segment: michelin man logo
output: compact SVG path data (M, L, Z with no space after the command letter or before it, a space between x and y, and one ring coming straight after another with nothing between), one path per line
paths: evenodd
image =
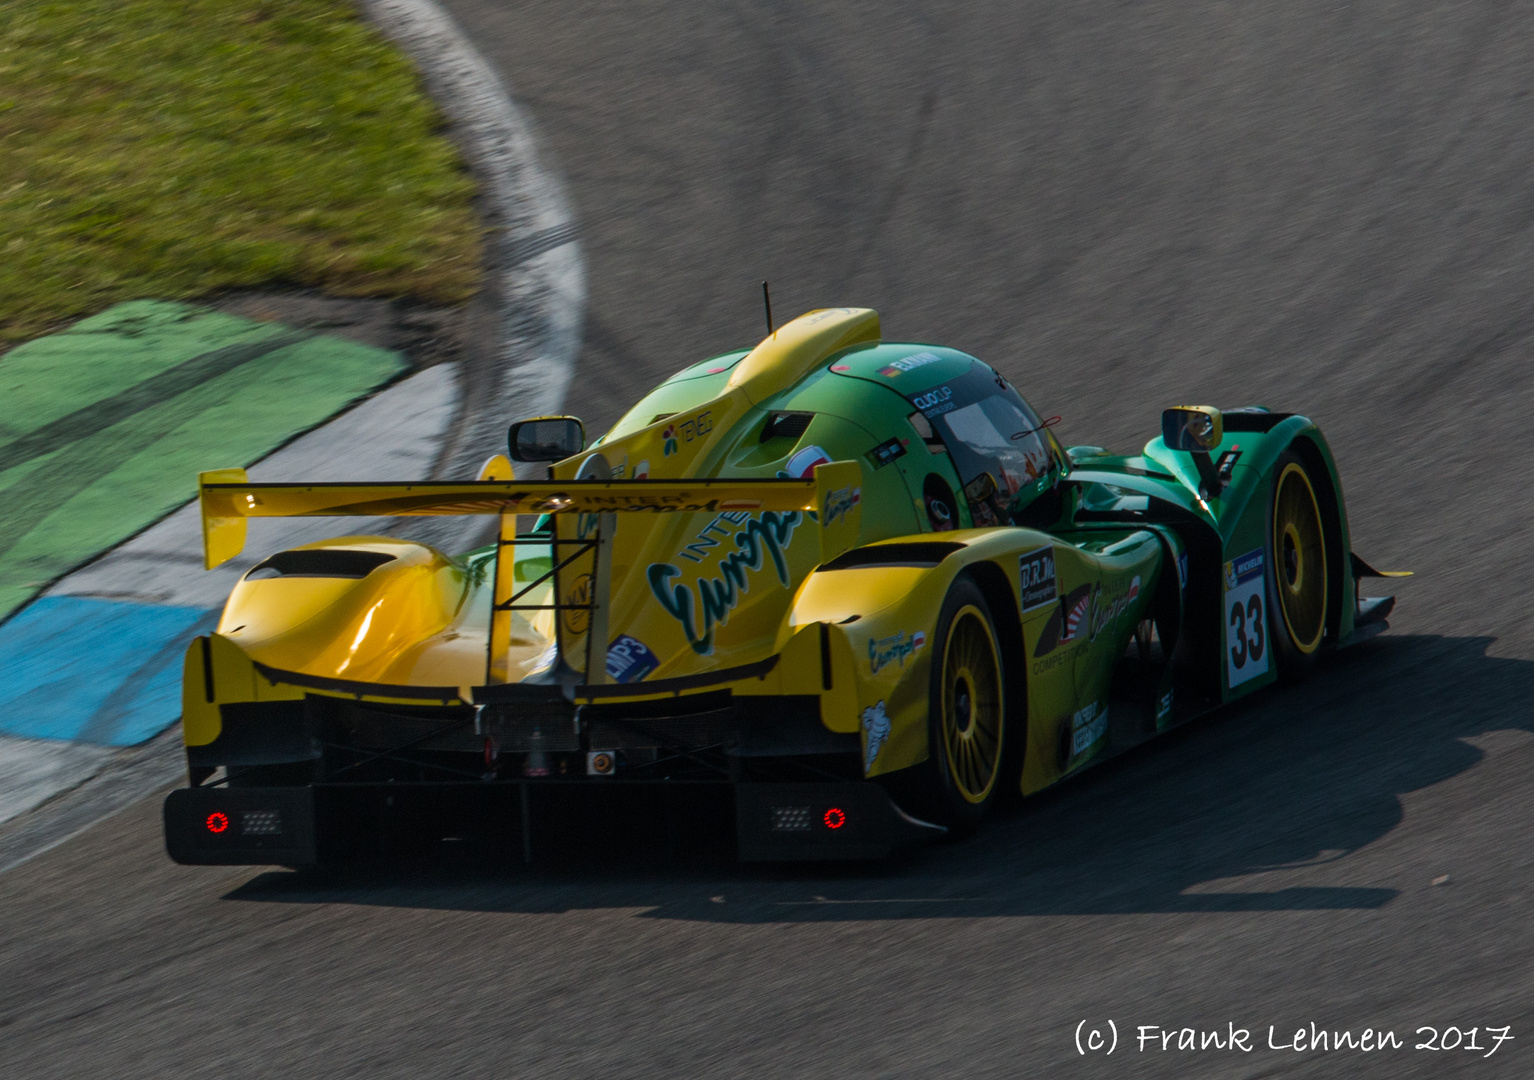
M865 773L869 772L890 732L891 724L886 712L885 702L881 700L876 705L863 710L861 716L865 737Z

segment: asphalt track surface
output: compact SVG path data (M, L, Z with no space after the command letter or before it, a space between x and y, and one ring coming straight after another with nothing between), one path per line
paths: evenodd
M1321 420L1343 468L1357 549L1377 565L1415 569L1387 636L1325 664L1309 684L1266 693L1002 816L979 837L869 869L756 869L707 864L401 872L313 883L281 872L178 868L164 860L153 799L0 879L0 1076L716 1076L1465 1077L1534 1075L1534 879L1528 825L1534 776L1529 568L1534 176L1534 12L1527 3L1263 2L594 3L451 0L449 6L530 107L577 203L591 286L587 341L571 404L597 426L671 368L759 335L758 281L770 277L779 314L842 302L879 308L887 337L950 342L998 364L1071 441L1130 448L1151 435L1161 406L1190 400L1301 409ZM1072 1033L1114 1020L1124 1037L1137 1025L1253 1030L1254 1051L1076 1053ZM1315 1022L1329 1029L1392 1029L1407 1048L1373 1054L1266 1050L1266 1034ZM1418 1025L1513 1026L1497 1055L1412 1050Z

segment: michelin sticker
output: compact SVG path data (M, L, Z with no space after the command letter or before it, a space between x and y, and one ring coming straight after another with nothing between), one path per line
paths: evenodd
M1268 671L1268 638L1266 625L1264 551L1260 548L1224 564L1226 653L1228 684L1232 688Z
M886 712L885 702L881 700L875 705L862 710L861 717L865 738L865 773L871 771L873 764L889 735L891 728L891 724Z

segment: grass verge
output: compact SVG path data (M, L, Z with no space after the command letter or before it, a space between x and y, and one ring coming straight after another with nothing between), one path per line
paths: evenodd
M224 288L280 284L314 286L339 295L410 295L434 303L458 303L472 294L479 278L479 228L472 205L473 183L408 61L364 22L346 0L8 0L0 5L0 346L23 340L65 320L135 297L191 298Z

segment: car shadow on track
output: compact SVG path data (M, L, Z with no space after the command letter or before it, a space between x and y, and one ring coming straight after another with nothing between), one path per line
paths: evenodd
M1399 894L1376 880L1357 880L1349 855L1386 838L1403 819L1402 796L1464 773L1484 757L1470 739L1496 731L1534 731L1526 705L1534 688L1534 662L1487 656L1492 639L1389 635L1330 659L1305 684L1275 689L1184 728L1000 814L976 837L919 849L880 864L737 866L720 857L616 862L577 858L552 866L434 864L389 867L320 878L287 872L262 873L226 895L227 900L541 913L586 909L630 909L643 917L721 922L848 921L1032 915L1294 911L1380 908Z

